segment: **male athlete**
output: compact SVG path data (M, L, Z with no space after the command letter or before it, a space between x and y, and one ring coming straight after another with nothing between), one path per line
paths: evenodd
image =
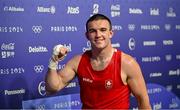
M112 47L111 40L113 36L112 26L111 22L108 17L101 14L96 14L89 18L86 24L86 38L90 41L91 45L91 50L87 51L81 55L75 55L72 59L68 61L64 68L59 71L57 69L58 62L62 60L66 55L68 51L67 48L63 47L62 45L58 45L54 47L54 51L48 67L49 67L46 77L46 90L51 93L56 92L62 89L76 76L78 77L80 86L80 96L82 103L82 108L85 109L129 109L130 103L129 99L131 91L136 98L138 103L138 109L151 109L144 79L140 68L137 62L129 55L123 52Z

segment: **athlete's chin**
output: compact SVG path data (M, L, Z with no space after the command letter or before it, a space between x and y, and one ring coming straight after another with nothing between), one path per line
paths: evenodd
M105 46L105 44L101 42L95 42L97 43L93 43L92 46L95 48L99 49L103 49Z
M103 45L96 45L95 48L99 50L101 50L105 48L105 46Z

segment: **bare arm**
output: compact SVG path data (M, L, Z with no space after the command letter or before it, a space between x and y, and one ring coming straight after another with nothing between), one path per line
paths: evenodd
M69 50L61 45L56 45L53 49L53 54L48 66L49 67L45 78L46 89L47 93L49 93L50 94L58 91L65 87L70 81L74 78L77 71L77 68L81 57L80 55L78 56L73 57L72 59L68 61L64 68L61 70L57 71L57 68L58 62L65 58L66 55L68 51Z
M69 61L68 62L62 70L56 71L58 70L53 70L49 68L47 72L45 80L46 84L46 91L49 93L53 93L58 91L65 87L69 82L70 81L74 78L76 74L77 68L80 58L80 56L76 56Z
M138 63L130 56L126 54L123 54L122 63L122 67L124 72L127 76L127 77L126 81L131 90L133 94L136 98L138 102L138 108L141 109L151 109L150 103L149 100L149 96L148 96L146 87L144 79L140 68Z

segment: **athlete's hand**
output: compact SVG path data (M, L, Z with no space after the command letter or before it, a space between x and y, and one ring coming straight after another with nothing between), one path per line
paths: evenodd
M58 44L60 45L56 45L53 49L53 54L51 58L50 59L48 67L52 70L56 70L58 67L58 62L64 59L68 52L68 48L64 47L65 46Z
M58 45L56 45L53 49L53 54L52 59L55 61L60 61L64 59L68 52L68 49L62 45L60 44Z

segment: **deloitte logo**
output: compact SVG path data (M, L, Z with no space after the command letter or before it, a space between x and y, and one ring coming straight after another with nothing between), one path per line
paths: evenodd
M45 86L45 82L43 81L41 81L38 86L38 91L41 96L45 96L46 94Z
M39 53L48 52L48 51L47 47L41 46L37 46L31 47L33 46L29 46L29 53Z
M143 14L143 13L142 9L138 8L129 8L129 14Z
M130 38L129 41L128 45L130 50L135 50L135 43L136 45L135 40L134 38Z

